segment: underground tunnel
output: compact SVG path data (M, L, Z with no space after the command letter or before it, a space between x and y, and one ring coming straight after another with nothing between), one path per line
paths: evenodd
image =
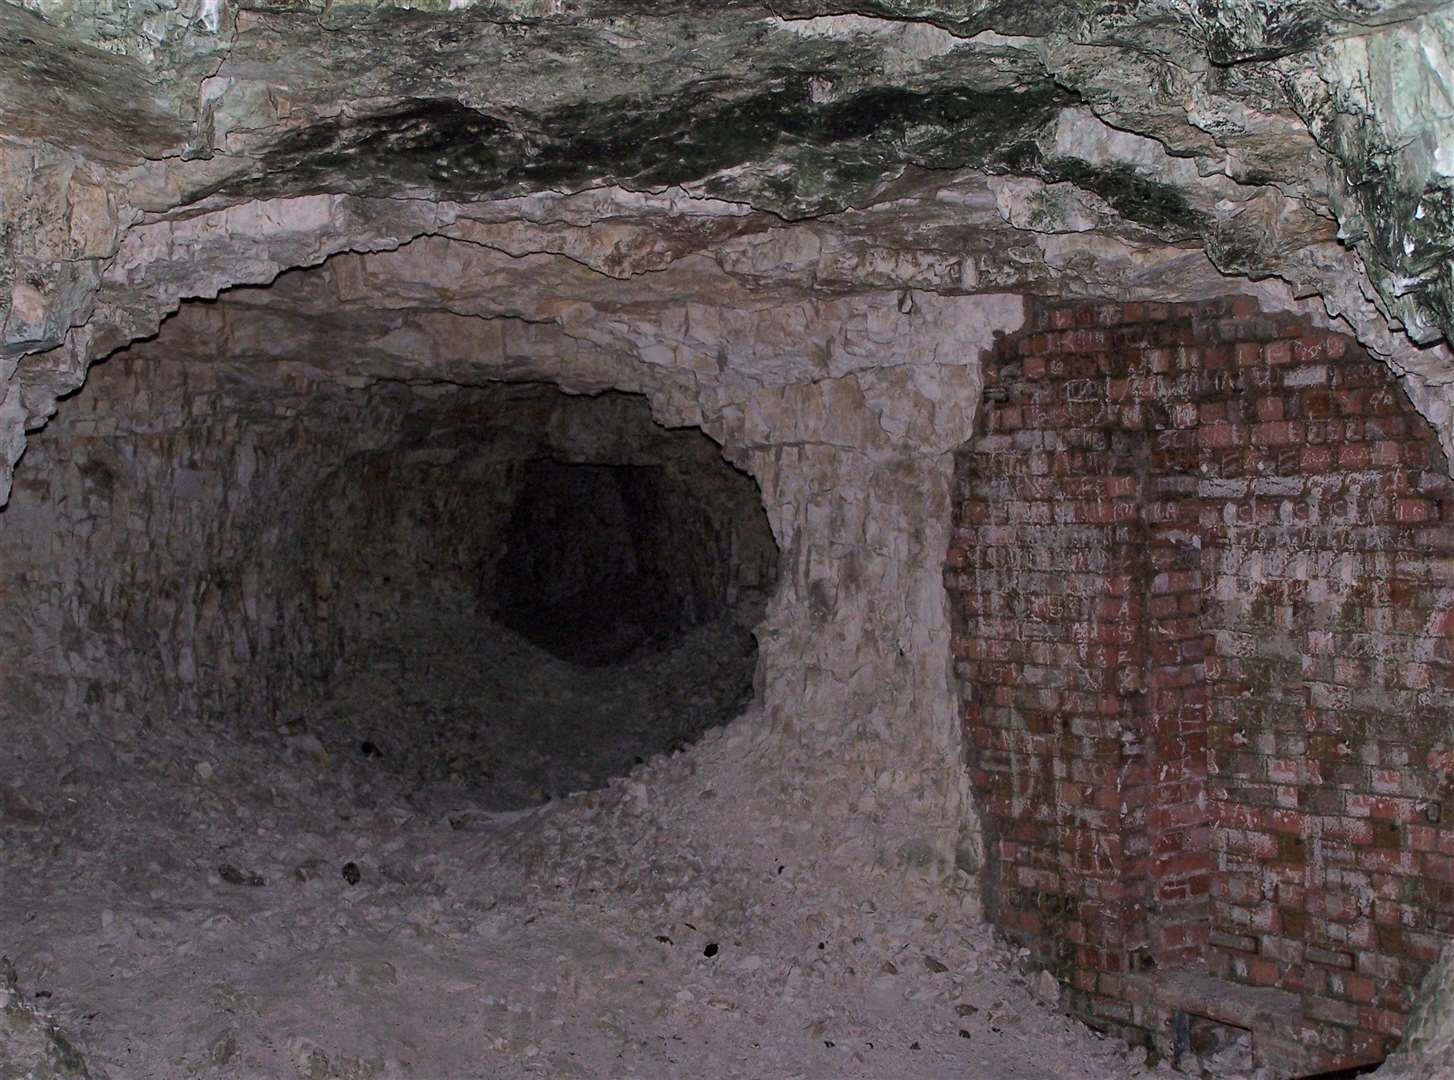
M25 484L5 512L5 525L47 554L27 572L27 593L61 601L31 614L59 639L83 633L90 658L113 658L129 685L108 687L115 673L73 662L68 671L95 695L144 690L155 723L236 724L258 739L273 734L328 763L357 761L400 782L408 800L453 809L516 810L598 786L656 754L682 750L705 730L734 718L750 702L757 653L752 635L776 580L777 551L757 487L701 431L664 429L639 395L570 396L542 384L338 386L290 359L248 364L205 349L206 337L184 311L151 341L109 358L30 447L40 485ZM62 576L87 565L85 593L71 596Z
M869 4L853 15L794 0L782 7L535 2L0 0L0 957L0 1077L128 1080L465 1080L487 1077L925 1080L1439 1078L1454 1072L1454 644L1454 194L1454 18L1447 3Z
M480 391L436 390L434 402L410 403L395 444L344 460L303 500L309 511L293 539L316 598L303 635L335 639L327 688L275 708L331 746L351 746L424 785L453 785L480 808L509 811L600 785L656 754L683 750L705 730L734 718L751 700L757 650L752 635L775 581L777 552L755 483L723 461L718 447L699 431L667 431L654 422L643 399L627 397L571 398L550 387L523 386Z

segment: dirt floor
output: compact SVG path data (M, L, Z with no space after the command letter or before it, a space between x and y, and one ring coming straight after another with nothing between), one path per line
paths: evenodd
M1058 1014L1055 985L1004 948L943 889L873 874L826 871L811 821L757 820L734 794L751 770L752 713L691 746L634 764L641 729L668 726L665 745L680 745L746 700L740 660L752 644L727 626L701 627L677 646L612 668L576 668L499 628L426 611L390 640L363 641L336 680L283 724L245 737L210 729L167 731L81 748L64 776L0 777L0 954L0 1078L85 1076L114 1078L602 1078L1105 1078L1150 1075L1143 1056ZM722 674L715 681L691 674L704 658ZM567 795L625 769L606 789ZM555 797L531 810L500 810L546 795Z
M668 648L638 647L612 665L571 663L492 621L477 619L469 613L431 608L410 613L371 641L357 643L340 674L313 700L301 703L283 734L329 760L357 756L367 759L363 770L386 786L394 779L407 806L426 811L522 809L607 784L653 754L683 749L709 729L731 720L751 701L756 649L751 633L726 619L696 627ZM583 637L605 639L613 627L581 628Z

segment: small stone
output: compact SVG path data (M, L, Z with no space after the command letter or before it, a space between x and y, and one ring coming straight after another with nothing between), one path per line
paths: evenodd
M968 1003L961 1002L956 1005L956 1014L962 1018L976 1015L979 1011L978 1007Z
M316 735L309 733L304 733L290 737L287 741L290 746L305 755L319 761L325 760L327 756L326 749Z
M344 864L341 871L342 877L350 886L357 885L361 880L362 875L359 866L354 862L351 861Z
M719 951L719 947L717 943L708 943L703 950L703 955L708 958L715 957Z
M210 762L202 761L196 764L194 770L199 778L204 781L210 780L213 776L215 772L214 766Z
M245 872L231 864L222 864L217 867L217 873L223 881L236 886L259 887L266 885L266 879L254 872Z
M884 961L880 969L881 973L887 975L897 975L900 969L890 961Z
M228 1028L213 1040L208 1052L208 1057L212 1063L219 1066L228 1064L236 1056L238 1049L238 1037L236 1029Z
M944 973L949 970L947 966L935 958L930 956L925 955L923 958L923 963L926 969L933 973Z
M958 1033L959 1037L967 1040L971 1038L971 1033L964 1029L959 1029Z
M1060 985L1052 973L1047 970L1042 970L1036 982L1035 991L1038 997L1045 1002L1052 1004L1058 1003L1060 995Z

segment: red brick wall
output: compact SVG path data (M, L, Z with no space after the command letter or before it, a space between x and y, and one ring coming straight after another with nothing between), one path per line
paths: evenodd
M1191 305L1038 305L1025 332L1000 340L986 362L981 434L958 454L957 522L948 568L969 762L987 832L986 900L992 917L1071 984L1077 1009L1115 1024L1139 1023L1124 977L1204 959L1221 978L1301 994L1304 1045L1325 1062L1376 1058L1400 1031L1410 992L1454 924L1454 805L1447 806L1454 749L1454 493L1433 434L1386 370L1347 340L1288 316L1266 316L1243 298Z

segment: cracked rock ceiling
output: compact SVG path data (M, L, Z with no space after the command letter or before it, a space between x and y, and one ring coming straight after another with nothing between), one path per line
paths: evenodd
M0 197L6 209L0 239L0 494L25 440L98 357L154 329L176 304L348 251L388 249L425 234L479 240L509 254L556 251L619 280L705 256L735 288L826 295L895 287L948 294L1016 290L1066 295L1173 298L1243 289L1285 307L1307 299L1391 361L1428 417L1447 430L1448 335L1454 330L1454 18L1450 5L1419 0L1159 0L1139 3L863 2L847 7L807 0L776 4L575 2L364 4L198 0L33 0L0 6Z

